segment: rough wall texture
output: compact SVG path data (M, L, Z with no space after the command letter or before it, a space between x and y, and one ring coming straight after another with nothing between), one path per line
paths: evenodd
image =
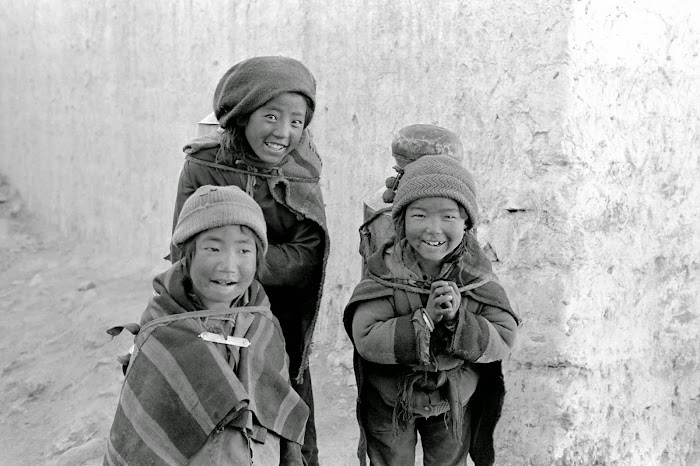
M166 252L182 145L194 131L194 123L210 111L211 94L219 77L232 63L253 55L286 54L304 61L318 79L318 104L312 128L324 162L323 180L333 245L318 340L337 341L338 351L349 348L340 323L340 311L360 273L356 228L362 220L361 200L391 171L391 134L408 123L443 124L461 135L478 183L483 219L478 232L524 324L518 348L506 365L509 394L498 433L499 465L697 464L699 395L698 296L696 276L699 259L699 116L698 10L689 2L604 2L555 0L457 1L423 1L335 2L308 1L45 2L7 2L0 25L8 38L0 46L6 64L0 68L2 147L0 171L8 175L32 210L63 231L120 256L160 257Z
M700 268L700 62L699 56L700 16L696 3L644 1L576 2L570 36L571 61L568 70L568 105L564 122L564 151L572 168L570 182L576 191L565 202L574 234L567 306L563 308L561 329L566 338L561 354L562 403L557 407L565 428L555 453L562 461L577 464L577 451L607 464L700 464L700 330L697 275Z

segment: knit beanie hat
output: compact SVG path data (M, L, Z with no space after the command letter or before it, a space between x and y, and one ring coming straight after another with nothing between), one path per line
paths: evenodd
M438 126L427 124L413 124L400 129L393 139L391 147L393 156L401 168L407 164L425 155L447 155L459 161L463 159L463 146L457 134L447 129Z
M472 175L455 159L445 155L434 155L436 156L423 157L407 165L398 186L394 200L392 215L394 222L398 221L403 210L412 202L418 199L429 197L442 197L454 200L466 210L468 217L466 222L468 230L476 224L478 217L478 208L476 200L476 190Z
M311 103L311 112L315 110L315 100L316 84L313 75L301 62L291 58L279 56L264 56L251 58L238 63L228 70L220 80L215 90L213 102L214 112L222 129L236 124L238 119L251 113L270 100L283 93L292 92L300 93L309 99Z
M263 253L267 252L268 244L266 232L266 225L262 210L258 204L247 194L237 186L219 186L205 185L197 189L185 202L179 216L172 238L173 244L178 247L195 235L206 230L227 225L244 225L252 229L263 245Z

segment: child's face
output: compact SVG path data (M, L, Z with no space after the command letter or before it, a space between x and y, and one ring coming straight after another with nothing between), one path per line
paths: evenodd
M256 270L256 245L253 234L239 225L227 225L204 231L196 238L194 257L190 266L190 275L195 293L206 308L210 310L217 309L228 309L233 300L243 294L253 281Z
M422 262L434 267L441 265L442 260L450 253L459 246L465 233L465 219L461 216L459 206L454 200L440 197L431 197L416 200L409 204L406 210L405 221L406 238L408 242L423 260Z
M276 165L289 153L298 146L303 131L307 107L306 101L299 93L284 93L272 99L254 111L250 116L245 127L245 137L258 158L265 163Z

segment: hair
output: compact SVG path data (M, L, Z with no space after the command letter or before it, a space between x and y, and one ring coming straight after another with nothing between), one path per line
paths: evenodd
M249 113L236 119L233 124L223 128L220 143L223 149L222 153L217 154L216 163L232 165L235 154L248 152L249 153L253 152L245 135L245 128L251 113ZM305 129L313 118L314 112L314 108L313 101L307 96L303 94L294 92L294 93L303 97L306 103L306 112L304 126Z
M216 163L229 165L233 165L234 155L247 152L250 153L252 150L245 136L245 124L236 123L236 124L225 128L221 135L220 143L223 149L216 155Z
M179 247L182 252L182 260L185 267L185 276L189 279L191 279L190 272L191 265L193 262L196 252L196 241L202 232L200 232L188 239ZM253 236L256 247L256 279L265 267L265 257L263 251L263 245L260 239L251 228L245 225L240 225L241 229Z

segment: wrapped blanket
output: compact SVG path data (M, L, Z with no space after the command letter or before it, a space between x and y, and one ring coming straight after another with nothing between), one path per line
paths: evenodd
M213 431L222 428L242 411L249 410L259 424L289 441L302 443L309 409L290 386L282 333L267 304L267 299L259 283L254 281L248 292L247 307L236 307L223 311L195 311L184 289L182 264L178 261L168 271L154 278L154 295L142 317L142 326L135 339L135 349L131 359L108 441L104 465L176 465L185 464L202 446ZM246 338L251 344L247 347L235 347L235 373L226 357L223 345L202 340L198 335L207 330L202 322L203 318L235 321L233 336Z

